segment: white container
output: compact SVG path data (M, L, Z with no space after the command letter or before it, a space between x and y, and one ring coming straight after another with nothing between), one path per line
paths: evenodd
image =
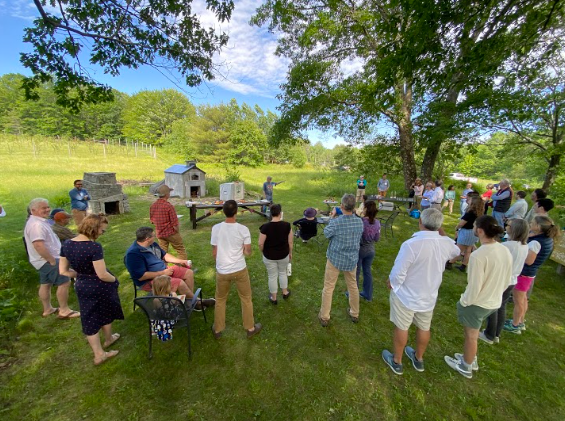
M287 266L287 276L291 276L292 274L292 264L289 262Z
M244 198L244 183L237 183L225 183L220 185L220 201L233 200L240 200Z

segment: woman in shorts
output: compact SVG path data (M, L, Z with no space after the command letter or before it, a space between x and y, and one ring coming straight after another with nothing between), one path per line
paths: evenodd
M461 250L461 255L449 262L446 267L451 270L451 265L461 258L463 255L463 260L461 265L457 267L461 272L465 272L469 261L469 258L475 245L479 240L474 231L473 226L474 223L477 218L483 215L484 211L484 205L482 199L476 195L467 197L468 205L465 212L456 228L457 233L457 245Z
M513 319L507 320L504 326L504 330L514 333L519 334L525 329L525 317L528 307L528 303L527 292L535 278L539 268L549 257L553 250L554 240L559 234L559 229L549 217L545 216L536 216L530 226L530 235L528 239L528 245L529 251L523 268L513 292L514 308Z

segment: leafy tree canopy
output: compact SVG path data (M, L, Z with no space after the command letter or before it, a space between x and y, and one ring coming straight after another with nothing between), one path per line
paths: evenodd
M24 78L23 85L27 99L38 99L38 88L42 83L53 81L58 104L77 112L83 104L110 100L113 96L109 86L96 82L81 59L87 55L90 64L100 66L106 74L117 76L124 67L135 69L143 65L149 65L163 72L178 70L185 79L188 86L196 86L205 79L214 79L213 54L219 51L228 41L226 33L217 34L213 28L203 28L196 14L192 13L192 0L33 0L40 16L25 32L24 41L31 44L33 52L21 54L21 63L33 72L33 76ZM229 20L234 7L233 0L205 0L207 8L215 13L216 18L221 22Z

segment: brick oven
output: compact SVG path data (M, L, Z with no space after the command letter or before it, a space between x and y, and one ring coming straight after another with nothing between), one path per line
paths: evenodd
M122 185L117 183L116 177L116 173L104 172L90 172L84 173L83 180L83 187L89 192L91 199L89 202L89 208L92 213L104 213L108 215L120 214L125 213L130 211L127 196L122 191Z

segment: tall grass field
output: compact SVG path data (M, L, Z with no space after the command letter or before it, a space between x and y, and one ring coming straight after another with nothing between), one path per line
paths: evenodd
M352 324L346 314L345 284L341 276L335 291L330 326L323 329L318 322L325 263L325 249L313 244L297 244L290 281L292 296L273 307L268 301L267 275L257 244L259 228L265 221L261 216L247 212L238 214L238 221L251 229L254 253L247 260L252 285L255 320L263 324L263 331L251 340L246 339L238 296L234 288L228 300L227 327L220 341L212 337L213 311L207 311L208 323L196 312L191 320L193 358L186 357L186 330L174 330L174 339L164 344L153 338L153 359L148 359L148 327L141 310L132 311L133 287L122 261L138 227L149 224L149 206L155 199L140 182L161 181L164 169L184 159L158 150L156 154L115 144L104 147L100 144L49 139L0 137L0 203L8 213L0 222L0 419L8 420L334 420L565 420L565 278L556 274L556 264L548 260L538 274L527 317L528 330L519 336L504 332L498 345L479 344L479 370L470 381L452 370L443 362L443 356L463 351L463 329L456 319L456 303L466 286L466 276L458 271L446 271L432 323L432 338L425 357L426 371L418 374L405 357L404 376L394 375L381 359L382 349L393 349L386 280L401 244L418 229L417 221L401 214L396 220L393 237L383 235L377 246L373 267L375 294L373 302L361 302L359 324ZM123 336L113 349L120 349L119 356L95 368L92 353L81 331L80 321L41 317L41 306L37 297L38 274L27 261L22 241L27 205L33 197L44 197L70 211L67 198L73 182L89 171L114 171L130 198L131 214L110 216L109 230L100 239L109 269L120 278L119 292L126 320L114 322L114 329ZM357 174L312 168L295 169L289 166L265 166L257 168L237 168L247 190L259 194L267 175L285 183L275 186L274 200L282 204L285 221L297 220L307 206L325 210L324 199L354 192ZM215 272L210 243L211 227L222 220L220 213L204 220L193 231L182 199L173 201L181 217L181 233L190 258L198 269L195 284L211 297L215 290ZM207 173L210 193L215 195L227 175L220 165L203 163L198 165ZM379 173L367 174L368 193L375 193ZM446 216L445 229L453 234L458 215ZM403 190L400 174L392 174L392 190ZM70 307L78 309L77 297L71 288ZM415 345L414 331L409 343Z

